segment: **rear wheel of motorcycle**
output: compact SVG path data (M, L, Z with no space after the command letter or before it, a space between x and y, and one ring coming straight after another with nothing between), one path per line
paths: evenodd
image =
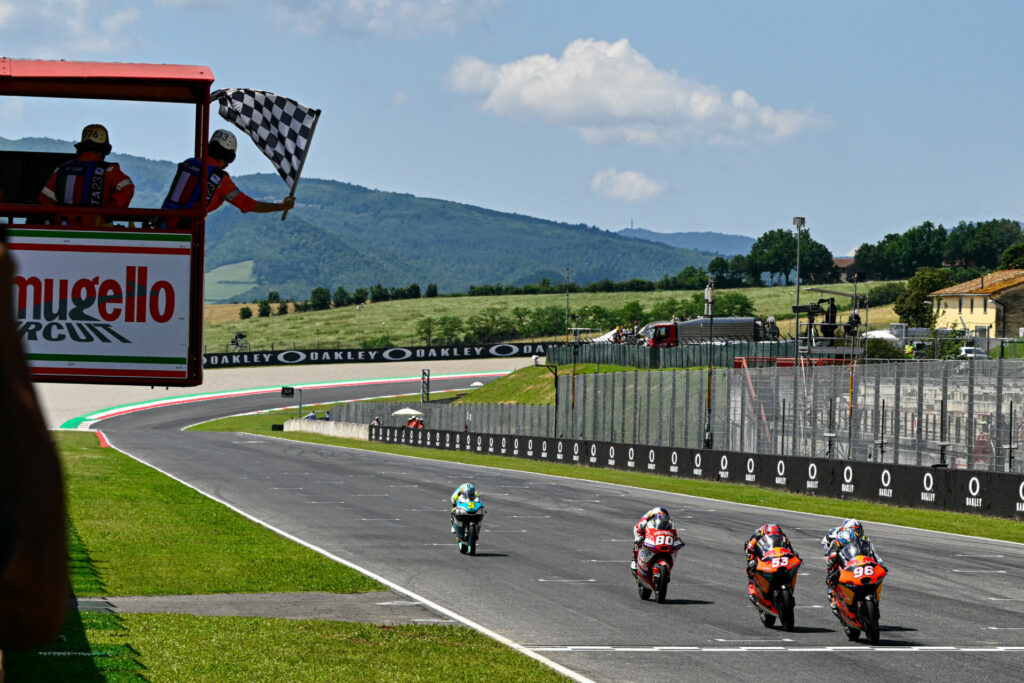
M639 597L643 600L647 600L651 597L652 591L649 587L648 589L645 584L639 579L637 579L637 585Z
M793 631L795 623L794 610L794 598L792 592L787 588L782 588L779 593L779 598L777 606L779 613L782 626L785 631Z
M844 631L847 637L851 641L855 641L859 639L860 631L849 626L844 624Z
M879 611L877 603L873 600L866 600L863 606L863 613L862 620L864 627L865 636L872 645L877 645L879 641Z
M768 614L763 611L755 605L754 608L761 622L766 628L770 628L774 626L776 620L775 616Z

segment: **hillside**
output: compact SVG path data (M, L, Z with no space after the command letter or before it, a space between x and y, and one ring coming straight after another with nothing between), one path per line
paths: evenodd
M696 245L702 251L728 256L740 254L745 255L749 253L752 246L756 240L750 237L706 231L700 232L684 232L662 233L640 228L627 228L617 232L622 236L662 243L670 246L681 247Z
M261 298L272 288L287 297L306 298L314 286L357 288L379 283L387 287L436 284L442 293L466 291L470 285L536 283L545 277L558 282L569 268L572 281L583 284L607 278L618 281L636 278L655 280L689 266L705 266L715 254L626 236L590 226L567 224L446 201L370 189L347 183L309 178L300 182L297 207L283 223L279 214L245 216L228 206L212 214L207 223L206 272L228 266L231 273L247 273L248 281L235 276L228 287L211 287L227 300ZM133 206L158 207L174 174L174 163L115 154L110 156L133 178L137 188ZM276 201L286 194L286 187L274 173L235 177L238 186L255 198ZM0 147L13 150L72 151L72 143L44 138L28 138L15 141L0 138Z

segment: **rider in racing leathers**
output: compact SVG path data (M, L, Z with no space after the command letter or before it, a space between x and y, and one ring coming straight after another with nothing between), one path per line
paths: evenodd
M823 538L821 542L824 553L826 557L826 562L828 565L828 558L832 553L832 546L838 535L841 530L846 529L850 531L854 540L884 568L884 563L881 558L877 553L872 543L864 531L863 526L858 520L850 518L844 521L840 526L832 528Z
M782 538L778 546L791 549L793 548L787 536L778 524L772 523L766 523L760 527L754 532L745 545L745 550L747 558L747 564L746 571L748 578L752 578L757 564L756 549L757 544L760 539L765 536L777 536ZM794 555L800 556L794 552Z
M451 495L451 532L456 534L455 517L455 511L459 500L480 502L474 484L466 482L459 486Z
M631 570L636 571L636 560L638 551L644 540L646 527L656 519L662 520L669 525L668 528L675 528L674 524L670 521L668 511L664 508L659 506L651 509L641 517L634 527L634 545L631 566ZM686 544L680 539L681 547Z

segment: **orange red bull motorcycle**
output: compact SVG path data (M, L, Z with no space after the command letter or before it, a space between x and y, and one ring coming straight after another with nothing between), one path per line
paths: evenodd
M637 553L634 573L640 598L647 601L654 592L658 603L664 603L676 553L686 544L678 538L676 528L656 528L652 523L645 528L645 538Z
M759 539L755 549L757 564L749 579L748 595L762 624L767 628L771 628L778 618L785 631L794 630L794 591L799 569L802 561L786 543L776 536L764 536Z
M856 542L852 542L840 549L837 560L839 568L838 582L833 593L837 615L849 640L857 640L862 631L873 646L879 642L879 599L882 587L882 582L887 573L886 569L879 564L871 551L863 548Z

